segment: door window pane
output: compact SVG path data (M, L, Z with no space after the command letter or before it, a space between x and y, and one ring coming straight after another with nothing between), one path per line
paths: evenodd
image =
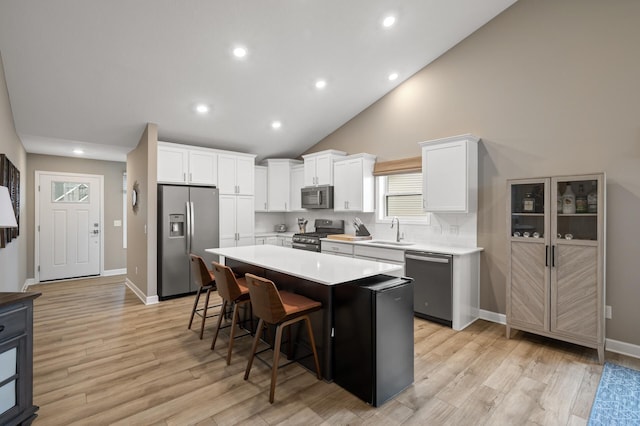
M52 203L89 203L89 183L65 182L54 181L52 184Z

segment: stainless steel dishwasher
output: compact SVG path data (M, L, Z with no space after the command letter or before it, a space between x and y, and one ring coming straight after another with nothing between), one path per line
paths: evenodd
M437 322L452 327L452 280L453 256L419 251L405 251L405 275L414 279L414 312L416 316Z

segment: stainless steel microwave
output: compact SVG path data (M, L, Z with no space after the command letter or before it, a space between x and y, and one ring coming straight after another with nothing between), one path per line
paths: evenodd
M302 208L311 209L318 209L333 208L333 186L325 185L326 186L303 187L301 190Z

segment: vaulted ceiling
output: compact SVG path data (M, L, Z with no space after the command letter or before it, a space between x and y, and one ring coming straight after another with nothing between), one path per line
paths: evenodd
M86 157L124 161L126 153L135 147L147 122L158 123L159 139L258 154L258 157L296 157L510 6L516 0L232 0L132 0L1 0L0 5L0 48L16 129L28 152L72 156L73 149L82 149ZM246 49L243 58L233 55L237 47ZM383 20L391 15L396 21L384 27ZM315 86L320 80L325 82L323 89Z

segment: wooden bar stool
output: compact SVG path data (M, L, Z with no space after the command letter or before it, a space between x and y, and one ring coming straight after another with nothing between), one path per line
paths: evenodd
M310 320L308 314L321 308L322 304L298 294L278 290L272 281L247 273L245 276L250 295L253 312L259 319L250 356L245 373L244 380L248 379L262 330L265 324L276 325L276 332L273 358L269 401L273 404L282 336L282 330L291 324L301 321L305 321L314 358L317 378L321 379L319 362Z
M218 314L207 316L208 308L220 306L220 305L209 306L209 302L211 291L217 291L214 272L209 271L203 258L194 254L190 254L191 268L191 272L192 278L198 288L196 297L194 303L189 322L188 329L191 329L192 324L194 317L196 314L202 318L199 338L202 339L206 319L218 315ZM198 308L200 296L203 291L206 291L205 303L203 308Z
M250 333L234 336L235 329L238 322L240 304L250 307L250 299L249 290L246 285L245 277L237 279L231 268L213 261L212 264L216 279L217 290L223 301L220 312L224 313L227 307L233 304L232 321L230 327L229 344L226 362L228 366L230 363L234 338L249 335ZM211 349L214 349L224 315L221 314L218 319L217 326L212 340Z

